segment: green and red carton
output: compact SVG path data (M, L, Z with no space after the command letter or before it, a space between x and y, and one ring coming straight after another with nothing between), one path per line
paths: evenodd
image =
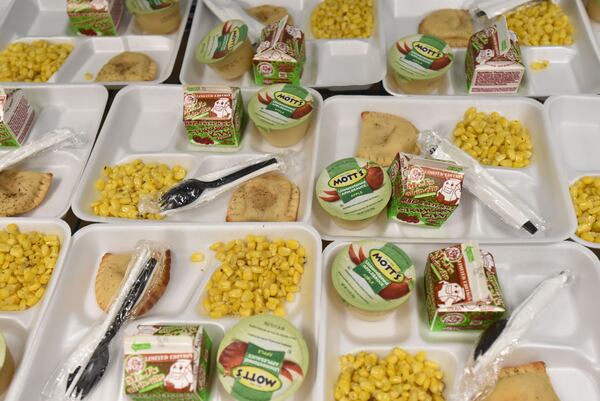
M67 13L72 27L77 33L88 36L116 36L118 33L118 29L123 16L124 9L123 0L67 0Z

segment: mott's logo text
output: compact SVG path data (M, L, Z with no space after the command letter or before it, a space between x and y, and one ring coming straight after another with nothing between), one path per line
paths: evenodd
M394 282L400 282L404 281L404 276L400 267L387 255L379 249L375 249L370 251L369 257L371 261L378 270L386 277L390 280Z
M240 29L237 27L230 32L230 35L227 42L227 49L231 51L237 42L240 35Z
M437 49L429 44L418 41L413 43L413 47L417 52L418 53L428 58L432 59L436 59L440 58L444 54Z
M349 186L354 184L364 178L367 174L366 169L354 169L346 171L330 179L328 185L334 188L341 188Z
M234 376L240 384L248 388L264 392L274 392L281 388L281 382L278 377L267 371L257 367L251 366L242 366L236 367Z
M275 99L284 104L290 106L297 108L303 106L306 102L305 100L299 97L292 94L285 92L279 91L274 94Z

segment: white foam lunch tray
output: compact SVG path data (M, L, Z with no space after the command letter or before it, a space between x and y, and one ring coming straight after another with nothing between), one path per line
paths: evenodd
M29 217L63 217L69 209L71 198L82 174L96 138L108 96L106 88L100 85L77 86L73 85L59 85L49 86L38 85L21 87L35 110L36 114L33 126L26 143L31 143L50 130L61 127L71 128L85 136L86 142L80 147L66 147L39 154L13 167L20 169L29 169L42 172L51 172L53 176L52 183L49 191L41 205L32 211L23 215ZM0 149L0 156L11 150ZM10 88L16 85L3 85Z
M600 175L600 159L595 151L599 149L600 143L600 96L592 96L580 95L578 96L562 96L550 97L544 104L545 113L550 123L555 138L562 150L562 159L566 172L566 176L568 187L580 178L587 175L596 176ZM574 229L570 234L572 239L588 247L600 249L600 244L586 241L577 236ZM570 201L569 206L569 213L575 216L575 211Z
M28 348L21 369L15 378L6 400L37 400L46 380L58 364L79 342L90 328L101 320L104 314L96 304L94 289L95 274L103 254L109 252L130 252L138 240L144 239L164 242L172 251L171 278L164 295L147 314L127 327L135 329L135 323L186 322L204 324L213 340L213 350L217 350L224 333L240 320L236 318L211 319L201 310L196 309L205 293L204 287L219 264L209 246L215 242L244 238L247 234L264 235L271 239L280 238L297 240L306 248L307 262L301 282L301 292L292 303L287 305L288 318L301 332L309 348L310 366L304 384L290 401L315 399L312 395L316 378L317 344L317 331L321 323L319 319L321 278L321 242L316 230L306 225L297 223L269 224L250 223L237 225L225 224L202 225L198 224L94 225L83 228L74 235L73 242L64 270L56 279L58 283L52 303L46 305L37 335ZM123 390L123 344L116 340L110 363L102 381L86 400L128 400ZM217 380L213 351L211 373L211 400L230 400ZM202 251L207 256L204 263L190 263L191 253Z
M69 226L63 221L59 219L46 219L29 217L31 218L0 218L0 229L4 230L8 224L15 223L22 232L38 231L47 234L54 234L59 237L61 245L58 258L52 275L42 299L34 306L23 311L12 312L6 311L0 311L0 330L5 336L8 348L14 360L17 374L25 369L21 367L24 355L28 349L38 327L39 320L43 313L44 308L50 303L65 261L71 238L71 232ZM0 396L0 400L4 397Z
M323 0L275 0L268 4L287 7L293 17L294 21L305 33L306 43L306 61L301 82L303 86L344 89L340 87L366 87L379 81L384 77L386 69L384 61L385 53L383 32L381 23L382 19L379 8L387 1L375 1L375 28L371 37L367 39L315 39L312 35L310 27L310 17L312 10ZM222 79L208 66L198 63L195 57L195 50L198 44L210 30L220 23L219 19L204 5L199 2L193 20L180 75L180 82L186 84L209 83L217 83L235 86L255 86L253 74L250 70L240 78L230 81ZM247 0L247 3L255 6L265 4L263 0Z
M265 153L281 152L287 149L297 152L295 174L286 174L299 188L301 197L297 221L307 221L311 211L312 178L314 174L316 149L318 141L322 99L318 92L309 89L316 102L312 120L305 138L297 144L288 148L276 148L264 141L252 122L246 117L244 133L240 150L236 152L208 152L197 146L189 144L183 123L183 91L181 85L162 85L153 87L145 86L129 87L119 91L111 107L72 203L73 212L84 221L107 222L123 221L140 222L144 220L128 220L94 215L89 205L100 195L93 185L101 175L103 167L132 161L136 159L165 163L172 166L178 164L186 168L190 178L225 168ZM228 203L232 190L218 199L198 208L168 216L166 221L224 222ZM245 105L258 88L241 89Z
M587 93L600 93L600 75L596 72L600 70L600 51L595 48L592 29L583 5L577 0L553 0L560 5L569 17L575 29L573 46L520 46L526 70L518 95L523 96L545 97L551 95ZM386 52L399 39L417 33L419 23L426 15L440 8L464 8L465 0L452 0L441 3L435 0L423 0L415 3L409 0L392 0L384 3L382 14L385 18ZM439 90L439 94L456 95L468 95L464 67L466 49L454 49L455 60L448 74L446 89ZM386 91L394 95L405 95L397 86L388 73L383 81ZM529 65L536 60L547 60L551 63L547 69L535 72Z
M95 77L103 65L111 58L125 51L142 52L154 59L158 68L157 78L153 81L135 82L135 84L156 84L164 81L171 75L193 0L180 0L182 19L178 31L167 35L152 35L143 33L136 25L134 19L123 4L125 9L117 37L93 37L78 35L72 32L66 10L66 0L21 0L10 2L10 0L0 0L0 13L5 9L7 14L3 21L0 15L0 49L13 42L30 42L40 39L58 43L68 42L74 44L74 49L61 67L49 80L46 84L63 83L89 84L91 81L85 79L85 74L91 74ZM118 87L131 84L133 82L111 82L105 84L111 87ZM24 86L30 83L19 83Z
M541 313L506 362L507 366L535 361L544 361L554 388L561 401L600 401L600 340L597 334L596 322L600 319L600 311L594 306L600 278L600 262L592 252L575 243L564 242L549 245L480 245L483 250L491 252L495 259L500 283L509 312L528 296L541 280L566 268L574 274L575 280L571 286L561 291L550 307ZM412 260L417 270L417 291L394 312L380 321L374 322L359 320L346 307L331 284L330 269L335 256L346 243L336 241L324 249L322 279L323 284L321 296L323 308L319 318L322 323L319 333L319 355L315 401L333 401L333 390L340 371L338 359L342 355L364 351L373 352L384 357L395 345L413 353L424 350L429 358L439 363L445 375L446 387L450 389L456 382L457 373L462 371L476 341L476 333L431 333L427 326L424 304L423 275L427 254L454 243L419 244L408 242L397 243Z
M326 240L347 239L352 237L401 238L419 242L431 242L443 239L461 240L474 239L481 241L500 243L529 242L557 242L569 237L574 230L576 223L574 216L570 213L570 201L564 173L558 153L559 145L550 133L548 124L544 116L542 104L532 99L511 97L418 97L335 96L325 101L321 131L328 134L319 137L315 179L325 167L336 160L356 155L361 127L360 114L364 111L375 111L391 113L408 119L420 130L434 130L442 135L450 138L456 123L462 120L465 110L472 106L487 112L497 111L508 119L517 119L527 126L531 134L533 145L532 163L528 168L516 169L490 166L489 171L500 181L506 185L537 211L547 222L547 229L532 236L522 230L517 231L500 221L490 210L464 189L460 205L440 229L415 226L387 220L384 211L371 225L359 230L349 230L338 227L321 207L314 196L311 223Z

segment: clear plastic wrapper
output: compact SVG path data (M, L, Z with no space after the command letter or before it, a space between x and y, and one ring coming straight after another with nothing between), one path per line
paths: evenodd
M107 314L102 322L90 329L79 344L58 367L46 383L40 397L41 401L59 401L82 400L89 394L101 379L109 363L110 345L118 335L123 324L135 317L131 314L148 288L165 260L167 248L161 243L143 240L136 244L133 255L127 269L129 273L114 298Z
M562 271L543 280L534 290L514 311L504 327L498 334L497 338L489 340L485 338L489 331L485 331L480 342L491 342L488 348L478 355L478 346L470 358L463 373L453 391L448 397L448 401L482 401L494 390L498 375L506 359L515 349L524 333L536 322L536 318L556 299L559 292L573 283L575 277L568 271Z
M236 19L244 21L248 27L248 32L252 41L257 41L260 37L264 25L245 11L246 8L252 7L244 2L232 0L205 0L204 3L222 22L229 20Z
M167 215L196 208L208 203L230 190L251 179L272 171L289 172L293 169L298 169L300 162L298 153L290 151L276 154L269 154L253 157L225 169L205 174L199 177L186 179L175 185L164 193L151 196L142 197L139 202L138 209L142 215L149 213Z
M463 186L496 214L503 222L517 230L524 230L533 235L546 229L546 222L528 205L494 177L476 160L467 153L433 131L424 131L419 134L418 140L422 154L441 160L452 161L466 168Z
M532 1L533 0L479 0L471 2L468 8L471 14L476 17L486 17L489 19L499 16L515 8Z
M79 133L70 128L58 128L44 134L38 139L19 148L10 151L0 157L0 171L5 170L29 158L41 153L69 147L74 148L78 148L84 146L87 142L87 138L83 133Z

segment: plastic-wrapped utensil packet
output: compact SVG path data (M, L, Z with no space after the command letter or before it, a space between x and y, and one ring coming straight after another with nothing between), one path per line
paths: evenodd
M253 42L257 41L260 37L264 25L245 11L249 6L243 2L232 0L204 0L204 4L223 22L234 19L241 20L248 26L248 32L250 37Z
M473 2L469 8L471 15L478 17L486 17L489 19L499 16L515 8L532 1L533 0L479 0Z
M10 151L0 157L0 172L15 165L42 152L46 152L68 147L75 148L81 147L87 143L87 137L82 133L77 132L70 128L58 128L44 134L38 139L19 148Z
M151 284L155 275L165 260L167 248L164 244L151 241L141 240L135 246L133 255L127 269L129 273L116 294L107 313L102 322L91 328L76 347L71 352L57 367L46 383L39 399L43 401L67 401L83 399L101 378L109 362L109 344L119 332L122 325L131 319L136 318L131 313L135 308L145 292ZM83 384L85 390L83 394L79 390Z
M422 153L436 159L452 161L466 168L464 183L465 188L496 214L503 222L517 230L523 229L532 235L546 229L546 222L534 210L494 177L476 160L467 153L433 131L424 131L419 134L418 140Z
M251 179L272 171L278 171L285 173L298 168L301 160L297 152L287 151L282 153L254 156L227 168L205 174L195 178L188 178L172 187L164 193L142 197L139 202L138 209L142 215L149 213L167 215L196 208L212 201L217 197Z
M568 271L562 271L543 280L534 290L514 311L502 330L493 334L498 336L490 341L491 345L480 354L474 352L470 357L463 373L454 389L449 395L448 401L478 401L483 400L494 390L498 375L506 359L515 349L523 335L535 322L540 313L550 306L557 297L559 291L563 290L575 281L574 275ZM482 335L480 342L489 340L485 338L488 333L487 329ZM481 348L477 346L475 350L477 351Z

